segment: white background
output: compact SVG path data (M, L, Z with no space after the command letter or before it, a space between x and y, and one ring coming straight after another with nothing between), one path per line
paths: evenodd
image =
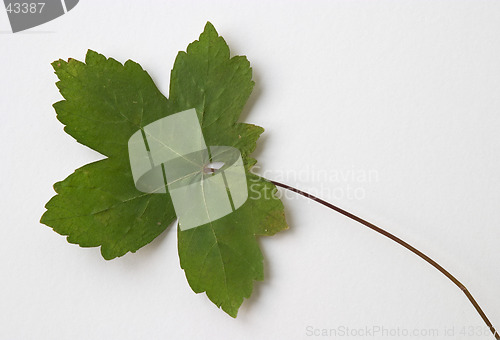
M82 60L88 47L123 62L131 58L147 69L162 92L168 96L169 74L177 53L198 37L209 19L229 44L233 54L246 54L253 67L256 87L241 118L266 128L255 153L262 173L317 194L391 231L437 260L467 286L494 324L500 327L500 133L500 1L244 1L86 1L58 19L23 33L11 34L6 13L0 9L0 208L0 335L1 339L311 339L308 330L384 327L388 331L405 330L421 332L437 329L440 335L413 337L424 339L494 339L485 331L480 318L461 291L435 269L395 243L318 204L288 194L284 201L290 230L260 241L266 265L266 281L256 283L252 297L244 302L235 320L214 306L204 294L193 294L179 265L175 230L171 228L139 252L110 261L103 260L97 248L80 248L38 222L47 201L54 195L52 184L67 177L75 168L102 157L65 134L51 105L60 99L50 61L71 57ZM349 175L369 172L377 174L367 182ZM316 179L314 173L324 171L340 178ZM460 335L464 327L480 327L472 336ZM446 337L443 330L455 327L455 335ZM357 189L358 198L348 197L348 189ZM349 338L388 339L380 335Z

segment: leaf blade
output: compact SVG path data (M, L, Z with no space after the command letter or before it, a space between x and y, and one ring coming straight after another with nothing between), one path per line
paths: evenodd
M83 247L94 247L101 246L101 252L104 258L108 260L123 255L128 252L134 252L150 242L167 228L175 219L175 215L169 195L147 194L139 192L135 187L131 176L122 163L109 158L82 166L64 180L53 185L57 193L46 205L47 211L42 215L41 222L52 228L61 235L67 236L68 242L78 244Z
M204 292L215 305L221 308L232 317L236 317L243 300L251 296L254 281L262 281L264 277L263 258L256 236L271 235L288 228L283 212L283 206L281 202L275 195L276 189L273 184L253 174L248 174L248 179L249 192L253 193L244 205L229 215L201 226L183 231L178 228L178 244L180 263L185 272L189 283L194 292L199 293Z
M127 157L127 142L131 135L140 128L171 113L167 99L160 92L146 71L138 64L129 60L124 65L113 59L89 50L86 56L86 64L71 58L68 62L61 60L54 61L52 65L59 80L56 84L65 100L53 104L58 118L65 126L65 131L72 136L79 142L107 156Z
M83 247L101 247L101 253L106 260L121 256L128 252L134 252L154 239L175 219L175 213L168 193L163 197L142 193L135 188L128 159L128 140L132 134L146 125L171 113L168 101L160 92L146 71L138 64L129 60L123 64L90 50L86 54L85 63L72 59L68 61L56 60L52 65L59 80L56 84L65 99L54 104L58 119L65 125L64 130L79 142L110 158L86 165L79 169L62 181L55 184L54 188L57 194L46 205L47 210L40 221L66 237L68 242L78 244ZM142 215L147 217L143 222Z
M240 150L247 173L249 199L239 208L228 215L202 226L183 231L178 228L178 247L180 262L190 286L196 293L205 292L210 300L232 317L236 317L238 310L244 299L251 296L254 281L264 280L263 259L256 236L272 235L288 228L285 218L281 201L274 196L276 189L273 184L249 172L256 161L248 155L255 150L257 139L264 130L258 126L237 122L242 110L253 89L252 72L248 60L243 56L230 57L229 47L211 24L207 23L199 39L189 45L186 52L180 52L177 57L171 75L170 96L169 100L177 112L195 106L207 145L218 145L233 146Z
M233 146L239 149L247 169L257 162L248 156L255 150L257 140L264 129L255 125L237 122L242 110L252 91L255 84L252 79L252 70L246 56L235 56L230 58L229 48L223 38L219 36L212 24L208 22L199 39L189 45L186 52L179 52L176 59L171 73L170 92L170 102L176 112L192 108L196 108L207 144Z

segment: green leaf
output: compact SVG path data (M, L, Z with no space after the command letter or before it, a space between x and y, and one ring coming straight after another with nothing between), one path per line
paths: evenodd
M89 49L84 63L71 58L68 62L60 60L51 63L60 81L56 83L65 100L53 104L58 118L65 126L65 131L72 136L79 142L109 157L115 156L123 158L128 158L127 144L131 135L142 127L173 112L169 108L168 101L157 88L149 75L143 70L139 64L129 60L124 65L111 58L107 59L103 56Z
M189 284L196 293L205 292L212 302L221 308L232 317L236 317L239 308L244 298L248 298L251 294L254 280L264 280L263 259L256 239L256 235L270 235L287 228L281 201L273 194L277 191L273 184L257 176L248 174L249 198L244 205L229 215L199 227L182 231L178 227L178 247L181 266L185 271Z
M111 259L137 250L150 242L164 230L176 218L170 194L147 194L136 190L128 157L128 139L139 129L163 117L195 107L207 145L233 146L240 150L247 172L249 199L236 211L211 223L184 231L178 230L178 246L180 261L190 285L196 293L206 292L208 297L231 316L235 317L243 299L249 297L253 288L253 281L263 279L263 259L256 237L273 234L287 228L281 201L273 195L277 188L271 183L249 172L255 160L249 157L263 128L237 121L254 85L250 65L245 57L230 57L228 46L209 22L198 40L188 46L187 52L179 52L171 74L170 99L165 98L159 91L148 74L136 62L128 61L123 65L117 61L89 50L84 63L71 59L67 62L59 59L52 64L59 79L57 85L65 100L54 104L58 119L65 125L65 131L81 143L109 157L82 167L62 181L53 185L57 194L46 205L47 210L40 221L82 247L100 247L104 259Z
M178 246L181 265L193 290L198 293L206 291L208 297L230 315L236 317L238 309L244 299L251 295L254 280L263 280L263 260L255 235L270 235L287 228L281 201L271 194L277 189L272 184L247 172L250 197L244 205L231 214L203 226L184 231L178 230ZM176 112L195 107L201 123L203 134L208 145L224 145L233 146L239 149L248 168L256 162L247 156L255 149L256 141L264 129L253 125L236 122L253 88L250 65L246 58L239 56L230 58L229 49L223 38L219 36L212 24L208 23L198 41L189 44L186 52L179 52L172 71L170 90L170 101Z
M202 128L203 134L208 145L219 145L234 146L240 150L247 170L257 161L247 156L255 150L257 140L264 129L255 125L236 122L253 88L252 71L249 63L245 56L237 56L230 58L229 48L223 38L219 36L211 23L207 23L204 31L198 40L189 45L186 52L178 52L171 75L170 92L170 101L176 113L191 108L196 108Z
M47 211L42 217L41 222L51 227L61 235L68 235L68 242L78 244L83 247L92 247L101 246L102 256L106 259L111 259L123 255L129 251L134 252L150 242L170 225L176 217L169 195L159 195L147 194L140 192L136 189L128 166L114 159L105 159L80 168L63 181L55 184L54 188L58 195L54 196L46 205Z
M129 251L134 252L150 242L175 220L175 213L169 195L144 194L135 188L128 159L128 140L132 134L142 127L171 113L167 99L161 94L148 74L136 62L128 61L123 65L112 58L107 58L89 49L84 63L70 58L68 62L59 59L51 64L60 80L57 85L65 100L53 104L58 118L65 126L65 131L81 143L109 157L105 160L87 165L77 170L63 181L55 184L54 188L57 193L46 205L47 210L41 218L41 222L49 226L62 235L67 235L68 242L78 244L83 247L92 247L101 246L101 253L106 260L121 256Z

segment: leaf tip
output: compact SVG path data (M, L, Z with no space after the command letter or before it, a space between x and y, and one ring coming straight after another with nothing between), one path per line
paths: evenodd
M59 59L57 60L52 62L51 65L56 72L66 65L67 63L67 62L61 59Z
M107 261L109 261L117 257L113 252L109 251L109 250L107 247L103 246L100 247L101 256Z
M225 310L223 309L226 314L227 314L234 319L238 318L237 317L238 311L238 309L234 310L235 311Z
M39 223L43 224L48 226L47 222L46 218L47 219L46 215L47 213L47 209L42 215L40 218Z
M106 57L104 55L100 54L93 50L89 49L88 48L85 58L85 63L88 65L97 64L98 62L105 61L106 59Z
M204 32L201 34L206 33L215 33L217 36L218 34L213 24L209 21L207 21L206 25L205 23Z
M219 35L213 24L208 21L207 21L206 25L205 23L204 31L200 34L199 39L200 42L205 41L209 41L214 40L218 38L223 39L222 37L219 37Z

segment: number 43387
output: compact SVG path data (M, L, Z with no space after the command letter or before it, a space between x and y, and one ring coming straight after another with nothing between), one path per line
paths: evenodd
M41 13L45 5L45 3L9 3L6 9L9 14L12 13L18 14L21 13L25 14L30 13L30 14Z

